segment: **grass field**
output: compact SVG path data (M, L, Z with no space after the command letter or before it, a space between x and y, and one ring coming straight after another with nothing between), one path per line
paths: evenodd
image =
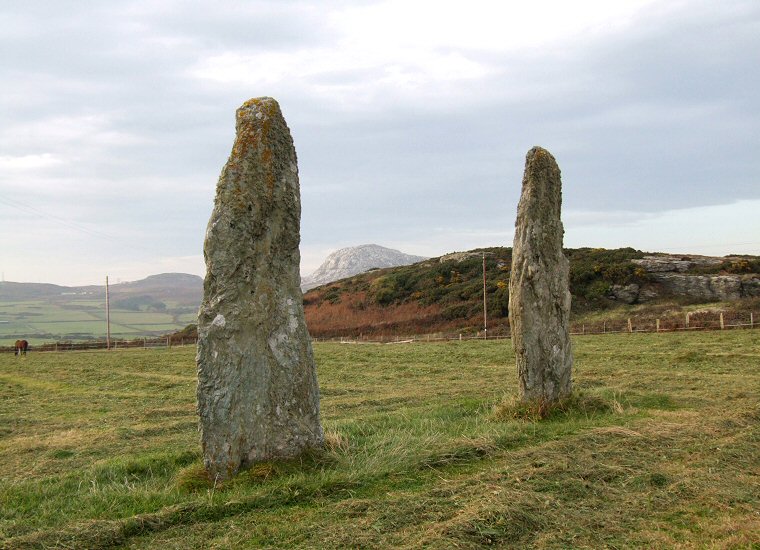
M594 336L575 339L575 386L580 397L570 406L541 421L494 418L494 406L517 391L510 342L456 342L440 344L374 345L317 344L316 349L327 447L289 463L264 463L215 488L203 481L194 407L195 371L193 347L105 352L30 353L26 359L0 354L0 548L336 548L477 548L486 546L556 548L757 548L760 540L760 331L727 331L698 333Z
M12 345L19 336L29 340L32 346L43 343L66 340L75 341L86 341L106 337L106 316L104 303L91 300L75 300L65 303L34 301L0 302L0 345ZM130 311L111 308L111 334L114 339L130 339L142 336L160 335L180 330L188 324L197 321L197 314L176 314L154 311Z

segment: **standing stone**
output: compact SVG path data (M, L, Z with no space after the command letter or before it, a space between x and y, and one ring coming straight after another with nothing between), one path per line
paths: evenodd
M509 318L518 371L520 398L524 401L552 402L570 394L573 358L569 334L569 317L571 302L569 287L569 264L563 253L563 225L561 221L561 180L559 168L551 153L539 147L534 147L527 154L521 196L517 213L509 293Z
M205 467L211 479L226 479L242 468L259 461L296 456L307 448L321 445L323 441L319 412L319 394L311 342L304 320L302 294L299 287L300 195L296 154L290 133L276 100L264 97L247 101L236 112L236 137L229 160L223 169L217 185L214 207L206 232L204 251L207 271L198 322L198 408Z

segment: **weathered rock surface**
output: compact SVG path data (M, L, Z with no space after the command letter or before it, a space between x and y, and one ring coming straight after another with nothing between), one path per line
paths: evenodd
M562 250L564 229L561 220L561 175L555 159L549 152L539 147L535 147L527 153L521 197L518 206L509 292L509 316L518 372L520 397L524 400L554 401L568 395L572 388L571 374L573 358L569 334L569 319L571 300L569 289L569 264Z
M610 295L612 298L627 304L634 304L639 300L640 290L640 285L633 283L628 285L612 285L610 289Z
M699 300L716 301L736 300L745 297L750 297L750 293L744 291L743 277L739 275L688 275L676 273L652 273L649 278L654 282L660 283L668 292L677 295L682 295ZM747 290L752 288L752 279L747 278Z
M198 322L198 408L205 467L211 478L225 479L241 468L259 461L296 456L309 447L322 445L323 437L319 414L319 395L311 342L304 322L302 296L299 286L300 196L296 155L291 136L276 100L269 98L247 100L236 112L236 137L231 154L218 181L214 206L205 237L204 249L207 271Z
M660 256L645 256L644 258L631 260L631 262L641 267L650 273L667 272L684 272L695 267L705 267L719 265L723 262L722 258L703 256L683 256L664 255Z
M645 302L671 295L681 296L700 301L728 301L760 296L760 279L757 274L712 274L708 275L685 273L695 268L714 268L729 263L734 257L687 256L669 255L656 255L630 261L647 271L649 282L640 288L636 285L613 285L610 289L609 297L629 304Z
M444 255L439 258L439 263L444 263L450 261L460 263L471 258L475 257L479 257L483 254L480 252L455 252Z
M760 277L756 275L750 276L742 276L742 295L745 297L760 297Z

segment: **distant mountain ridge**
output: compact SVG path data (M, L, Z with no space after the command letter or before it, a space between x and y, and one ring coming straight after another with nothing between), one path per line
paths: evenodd
M342 248L330 254L317 270L310 275L302 278L301 287L304 292L318 286L363 273L372 269L406 266L428 259L424 257L406 254L400 251L373 244L366 244L353 247Z
M156 299L173 298L185 303L195 305L199 304L202 296L203 277L184 273L164 273L150 276L137 281L110 284L109 287L112 297L127 296L139 293L156 293ZM45 283L0 282L0 302L19 300L46 299L69 296L105 295L105 285L67 286Z

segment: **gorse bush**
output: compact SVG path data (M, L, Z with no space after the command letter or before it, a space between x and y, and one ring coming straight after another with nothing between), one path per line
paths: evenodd
M608 298L612 285L628 285L633 283L642 284L648 279L645 271L630 260L643 258L644 253L632 248L624 248L612 250L596 248L580 248L565 250L570 264L570 289L573 296L573 311L584 311L589 309L609 307L612 303Z

